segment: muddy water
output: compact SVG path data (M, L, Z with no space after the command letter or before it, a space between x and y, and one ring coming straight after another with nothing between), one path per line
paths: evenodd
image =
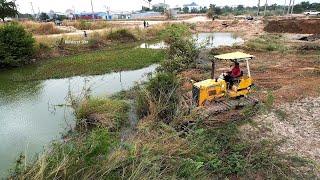
M139 70L114 73L96 76L76 77L62 79L41 81L37 82L15 83L1 79L0 73L0 179L6 175L9 168L13 167L15 159L22 153L29 159L37 153L42 151L44 146L53 140L60 139L61 133L65 133L74 123L74 117L72 109L61 105L65 104L69 91L74 95L79 95L83 91L83 87L90 87L91 95L110 95L117 92L131 88L136 82L146 80L147 74L153 72L157 66L153 65Z
M244 43L244 40L241 38L231 33L226 33L216 32L214 33L202 33L194 34L193 37L196 41L196 43L199 47L210 48L216 48L220 46L227 46L240 45ZM162 40L161 42L153 43L144 43L140 45L140 48L161 49L163 49L167 47L167 46Z

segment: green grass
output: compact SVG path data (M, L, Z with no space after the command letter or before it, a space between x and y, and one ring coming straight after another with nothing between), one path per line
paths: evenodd
M255 39L249 40L246 44L247 48L251 50L258 51L278 51L283 52L289 49L285 46L283 37L280 35L261 35L261 36Z
M138 48L132 47L124 47L119 46L109 49L92 52L76 55L65 57L61 57L47 60L38 64L24 67L16 69L4 71L5 72L0 73L0 77L5 76L11 80L16 81L41 80L47 79L62 78L74 76L79 75L95 75L107 73L115 71L119 71L139 69L155 63L157 63L163 60L165 56L163 50L145 49Z
M128 104L124 101L118 100L105 99L97 98L90 98L82 103L78 109L76 110L76 114L78 121L79 119L78 124L84 122L83 120L99 121L97 122L89 122L92 123L97 123L98 126L101 127L108 129L112 131L118 131L126 125L128 124L128 112L129 108ZM96 119L88 119L91 117Z

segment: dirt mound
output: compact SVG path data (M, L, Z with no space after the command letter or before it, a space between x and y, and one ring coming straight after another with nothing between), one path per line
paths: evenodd
M268 23L264 29L266 32L275 33L290 33L309 34L320 34L320 19L303 19L299 20L295 19L292 19L288 20L282 20L276 21L278 20L271 21Z

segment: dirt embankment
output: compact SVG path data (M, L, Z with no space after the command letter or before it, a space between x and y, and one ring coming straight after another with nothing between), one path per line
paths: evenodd
M289 19L285 20L278 20L270 21L266 26L264 29L266 32L275 33L289 33L308 34L320 34L320 19L299 19L301 20L295 19Z

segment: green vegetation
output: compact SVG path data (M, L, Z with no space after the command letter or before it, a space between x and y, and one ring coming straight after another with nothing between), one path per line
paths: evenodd
M194 41L191 37L190 30L188 26L183 24L181 25L174 24L165 29L162 33L162 38L166 41L169 46L169 47L166 51L167 56L166 60L161 63L161 67L158 69L161 71L172 72L176 73L186 69L194 65L197 58L198 58L200 50L196 47L195 39Z
M208 17L210 17L210 18L215 15L230 15L228 14L237 15L245 15L249 14L252 15L256 15L258 10L258 6L248 7L250 6L239 5L235 7L228 6L228 5L223 7L219 7L213 4L210 4L209 8L205 7L201 7L200 11L195 11L191 13L207 13ZM270 16L287 14L288 8L288 1L286 6L278 4L269 4L266 6L266 10L265 14L261 12L264 12L265 8L261 0L260 13L260 15ZM304 12L308 10L320 10L320 3L311 3L307 1L303 1L303 2L294 5L293 12L299 14ZM185 13L186 13L190 12L189 11L188 7L187 9L183 9Z
M3 73L3 75L10 74L15 74L9 78L14 81L39 80L53 78L61 78L79 75L93 75L107 73L114 71L120 71L137 69L145 67L152 64L157 63L163 60L165 55L162 50L143 49L137 48L133 48L130 46L120 46L122 45L110 49L104 50L71 56L51 59L40 63L36 65L31 66L19 69L14 69Z
M11 24L7 24L4 26L0 27L0 67L13 66L18 66L30 63L31 60L35 50L34 49L35 40L33 39L32 35L27 33L22 26L19 25L15 23L9 23Z
M17 15L18 13L17 8L15 2L15 1L6 2L8 1L6 0L0 0L0 19L3 21L5 21L5 18L8 17L13 17Z
M43 155L39 157L38 161L36 161L34 165L25 167L23 164L17 164L15 169L16 173L23 172L29 172L25 174L20 176L21 179L74 179L74 177L78 177L82 179L90 178L93 174L97 173L104 168L101 164L107 165L107 155L112 151L114 147L119 145L118 135L110 132L106 129L95 129L90 132L84 135L72 135L67 143L63 143L59 142L53 143L49 151L48 151ZM100 176L101 175L106 172L100 172Z
M146 117L151 114L156 118L160 120L168 123L172 121L176 113L177 109L177 105L179 102L179 98L178 91L179 83L177 79L174 74L170 73L159 73L154 77L150 78L148 83L147 82L139 93L137 100L137 113L140 118Z
M77 108L76 113L78 121L78 128L87 128L88 125L102 127L114 132L118 131L126 125L128 120L128 114L129 106L123 101L107 99L91 98L86 100Z
M283 52L289 49L285 46L283 41L284 41L281 35L262 35L256 39L250 40L246 43L246 47L250 50L257 51L278 51Z
M137 39L133 34L133 33L126 29L122 29L112 32L110 32L107 36L107 38L114 41L127 42L133 42L137 40Z

